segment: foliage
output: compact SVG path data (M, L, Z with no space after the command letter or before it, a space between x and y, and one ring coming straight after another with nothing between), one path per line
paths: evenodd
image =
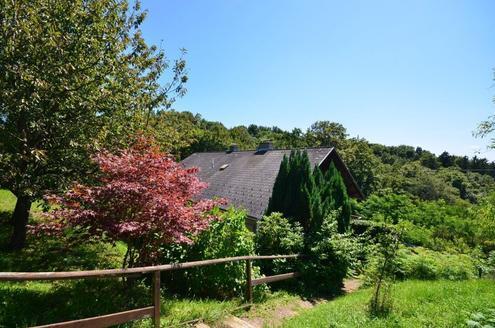
M294 222L299 222L305 231L309 231L310 221L310 203L309 199L310 195L313 191L314 185L312 178L311 168L307 152L296 151L292 151L289 157L284 156L277 176L275 182L266 213L279 212Z
M474 225L476 243L482 247L487 251L495 250L495 193L492 193L481 201L479 206L474 208L474 216L476 219Z
M16 250L24 246L26 227L31 202L42 197L47 191L63 191L75 180L91 179L95 169L90 160L90 153L99 146L99 141L117 143L137 129L143 129L147 115L156 109L169 107L175 97L185 94L184 84L187 80L184 59L177 60L173 68L173 79L163 88L158 81L167 66L163 52L155 46L148 46L142 37L140 28L146 13L140 10L139 2L131 9L127 0L104 0L47 2L43 0L19 2L1 1L0 48L0 187L8 189L18 197L18 209L13 212L14 231L10 246Z
M283 157L274 185L266 213L279 212L294 222L298 222L306 233L319 230L322 223L332 210L339 209L338 226L339 232L344 232L349 226L351 211L351 205L343 179L332 161L324 174L319 167L315 167L312 172L308 156L306 151L292 151L289 157Z
M441 251L468 252L477 245L484 245L489 252L492 238L489 228L492 220L489 215L490 211L490 201L481 201L479 205L472 206L460 200L450 204L442 200L436 201L422 201L407 195L399 195L384 191L381 195L377 194L371 195L366 201L359 204L356 209L359 214L376 222L385 222L401 228L403 232L401 235L402 241L409 245L422 246ZM483 213L487 214L484 219Z
M78 319L122 311L127 308L140 308L148 305L151 297L148 288L142 284L130 287L127 291L123 291L121 282L116 279L90 279L77 281L66 281L54 283L38 282L30 282L25 284L1 282L0 287L0 327L28 327Z
M464 254L453 254L438 252L421 248L414 248L412 249L402 249L400 252L400 267L397 272L402 278L409 279L434 280L438 279L457 280L463 280L474 279L477 275L477 271L471 257Z
M339 149L343 159L364 195L368 196L377 189L380 184L380 178L379 173L380 161L373 153L372 149L366 140L353 138L346 141L345 146Z
M183 158L191 154L190 153L189 146L198 141L202 132L200 128L197 125L198 118L190 113L188 112L179 112L171 110L173 111L164 111L154 112L150 114L149 122L147 130L149 134L153 135L161 150L172 155L178 159Z
M306 138L308 143L314 147L335 147L340 148L348 135L346 129L342 124L328 121L317 121L311 125L306 134Z
M288 219L284 218L281 213L275 212L267 216L265 216L259 221L255 239L256 243L256 253L259 255L274 255L299 254L303 252L304 242L302 229L298 223L291 224ZM295 260L280 259L270 261L260 261L260 267L263 274L268 275L280 274L294 271Z
M248 230L245 224L246 213L232 208L222 213L214 213L220 218L211 223L208 229L202 232L193 239L193 245L172 245L164 247L162 263L193 261L249 255L255 255L254 234ZM163 274L165 285L170 291L180 294L213 297L223 299L234 297L241 297L245 295L245 263L242 261L177 271ZM261 297L265 287L261 286L254 289L257 297ZM259 268L252 266L253 276L259 276Z
M324 175L319 168L315 168L313 172L313 181L312 189L309 194L311 222L310 232L319 230L322 223L329 214L334 210L338 210L338 215L337 219L338 227L338 231L341 233L345 232L349 227L351 212L351 205L345 184L340 173L336 168L332 161Z
M343 280L355 260L359 245L356 242L349 234L342 234L338 233L338 224L337 219L340 214L336 211L332 211L322 223L321 227L305 238L305 249L304 253L306 257L300 263L300 270L305 290L310 293L328 295L339 293L343 284Z
M466 320L466 323L468 327L472 328L476 327L477 328L486 328L493 327L495 324L495 309L483 309L483 311L481 312L477 312L473 313L470 315L470 319Z
M286 328L333 327L368 327L372 328L395 327L408 327L412 328L433 327L445 328L465 326L470 313L479 312L484 312L488 309L495 308L495 289L493 280L474 280L461 282L451 281L406 281L396 283L394 290L394 311L385 317L370 317L367 310L368 302L373 291L371 288L357 291L353 293L316 306L295 317L288 319L282 326Z
M373 292L369 304L369 312L371 316L388 316L392 310L392 289L397 269L399 265L397 255L399 247L400 239L398 231L385 226L382 233L375 236L373 240L373 249L367 273L368 279L373 283Z
M97 269L109 269L119 267L126 250L126 246L120 243L113 246L110 244L93 240L88 240L82 241L78 235L69 232L59 236L46 236L40 237L28 236L28 245L23 249L15 253L4 251L0 251L0 271L6 272L15 271L23 272L30 271L68 271L82 269L86 270ZM11 226L0 217L0 240L7 236L10 232Z
M34 232L60 233L65 229L76 229L82 231L90 238L96 238L113 242L124 241L128 247L123 266L146 265L157 263L159 245L170 243L191 243L191 236L207 228L214 216L206 213L219 203L219 201L205 200L192 202L193 196L199 193L205 186L196 176L197 169L185 169L178 163L152 145L150 141L140 138L131 148L125 149L116 154L105 151L100 152L94 159L102 172L98 177L98 186L76 185L62 197L54 196L49 198L60 207L47 214L50 220L45 223L33 227Z

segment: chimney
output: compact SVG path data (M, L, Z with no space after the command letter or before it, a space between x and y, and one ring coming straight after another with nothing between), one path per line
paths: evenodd
M257 149L257 152L265 152L269 150L273 150L273 144L271 140L265 140L260 143Z
M228 151L227 152L227 153L238 152L239 150L239 146L236 144L231 144L229 147Z

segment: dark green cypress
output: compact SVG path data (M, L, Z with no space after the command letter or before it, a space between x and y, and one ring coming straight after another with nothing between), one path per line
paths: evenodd
M319 167L315 167L312 171L307 153L297 150L291 152L289 157L284 156L274 186L267 210L267 214L274 212L281 212L286 217L295 221L299 222L305 231L318 231L322 223L332 210L341 210L338 219L338 229L340 233L346 231L349 225L351 210L350 203L345 185L342 176L333 163L331 163L326 173L322 173Z
M309 226L310 216L309 196L313 185L312 176L309 158L306 152L302 152L298 150L293 150L288 158L284 157L280 166L279 172L277 176L267 210L267 214L274 212L279 212L283 213L285 217L297 221L307 230Z
M285 190L287 189L287 185L289 168L289 161L285 154L280 165L278 174L275 181L272 194L270 198L267 210L267 214L274 212L281 212L283 209L284 200L286 195Z
M342 177L340 173L336 168L332 161L325 176L331 193L332 205L332 209L336 210L340 210L340 214L338 218L338 231L343 232L347 230L350 222L351 207L346 187Z

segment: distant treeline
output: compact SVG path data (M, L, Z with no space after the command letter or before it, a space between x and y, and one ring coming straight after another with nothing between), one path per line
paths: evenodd
M262 141L271 140L275 148L286 149L312 147L336 147L365 195L388 192L399 194L407 194L420 200L443 200L449 203L464 200L475 203L495 189L495 164L483 158L451 155L445 151L438 156L419 147L405 146L388 146L370 143L363 138L350 138L343 124L327 121L317 121L305 131L297 128L287 131L275 126L271 127L257 125L226 127L220 122L208 121L199 115L188 112L166 111L151 115L148 128L163 149L171 153L179 160L195 152L224 151L232 144L236 144L240 150L254 150Z
M397 146L386 146L379 144L371 144L374 154L380 158L382 162L392 164L397 162L420 161L422 165L431 169L437 169L441 167L447 168L450 167L458 167L465 171L474 171L483 174L488 174L495 178L495 162L490 162L485 158L462 156L452 155L445 151L438 156L420 147L415 147L403 145Z

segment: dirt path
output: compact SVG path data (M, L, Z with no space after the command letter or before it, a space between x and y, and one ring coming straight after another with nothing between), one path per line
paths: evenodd
M344 281L344 286L342 289L346 294L351 293L357 290L361 287L362 283L362 281L358 279L347 279L345 280Z
M281 305L275 308L267 315L251 317L248 315L241 318L250 324L254 327L258 328L269 327L279 327L286 318L292 317L296 315L302 310L314 307L313 303L307 300L296 300L286 304Z
M285 319L296 316L303 310L311 308L318 304L327 302L328 300L321 299L311 300L298 299L285 304L282 304L276 307L269 313L263 313L263 315L257 316L250 316L249 312L245 315L241 317L242 320L247 322L252 326L257 328L270 327L280 327ZM359 289L363 282L358 279L346 279L344 282L344 286L342 290L345 294L351 293Z

